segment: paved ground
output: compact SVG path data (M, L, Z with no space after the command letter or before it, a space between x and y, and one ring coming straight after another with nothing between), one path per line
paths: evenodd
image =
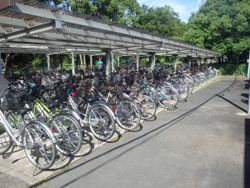
M198 92L191 96L187 103L178 105L178 111L172 112L168 112L164 111L157 115L157 120L150 122L144 122L140 131L126 134L117 142L105 145L89 155L82 158L73 164L64 173L52 178L40 186L42 187L68 187L107 188L114 187L125 188L129 187L158 188L175 187L173 188L194 187L231 188L244 187L244 175L247 177L249 171L246 167L249 162L247 155L250 154L248 145L245 146L245 133L246 135L246 143L248 143L248 131L245 111L247 107L245 103L247 90L244 90L244 85L243 81L236 81L232 87L230 87L234 80L231 78L223 78L221 81L208 87ZM245 187L250 187L246 180ZM245 158L244 157L244 151L246 147Z
M11 176L6 174L0 173L0 187L3 188L11 188L24 187L28 187L29 185L18 178L14 177Z

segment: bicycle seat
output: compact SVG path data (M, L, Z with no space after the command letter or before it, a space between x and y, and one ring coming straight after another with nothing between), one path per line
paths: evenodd
M105 88L107 89L105 90L110 91L115 91L116 89L116 87L109 86Z
M94 97L85 97L85 100L90 103L92 103L96 101L97 99Z
M19 111L21 115L24 115L28 112L33 110L30 108L22 108L20 109L19 110Z
M51 109L55 108L59 106L60 106L61 102L58 100L56 100L54 101L49 104L47 104L48 108Z

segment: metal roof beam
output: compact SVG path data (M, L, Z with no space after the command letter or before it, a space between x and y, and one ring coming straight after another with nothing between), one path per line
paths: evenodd
M57 40L51 41L53 40L35 39L24 38L22 39L17 39L14 41L9 41L8 43L4 43L0 44L0 46L2 46L8 44L28 44L32 46L37 44L44 45L51 47L59 48L70 47L78 47L82 48L83 47L91 49L111 49L116 47L114 46L99 44L85 44L80 42L74 41L76 42L69 42L61 40Z
M25 21L21 19L12 18L6 17L1 16L0 19L0 25L4 25L23 28L29 27L29 25L27 25Z
M71 35L73 36L67 35L54 33L50 33L46 32L38 35L41 39L42 38L49 40L51 39L56 40L66 40L70 42L71 41L75 41L80 42L80 41L87 44L100 44L116 46L129 46L132 44L130 43L118 41L112 41L105 39L99 39L84 37L77 36Z
M56 26L55 22L49 22L51 23L42 24L38 26L33 27L26 29L22 29L22 30L7 34L4 35L0 37L0 42L4 42L10 40L19 38L24 37L28 35L32 35L44 32L52 29L56 27Z
M70 34L70 35L86 37L93 38L102 39L106 39L112 41L117 41L131 43L135 44L139 44L144 45L151 44L151 42L148 42L140 39L136 39L124 36L120 36L118 35L105 33L94 31L87 29L72 28L67 26L63 26L62 32L65 34Z
M193 50L180 50L176 51L168 52L169 55L174 54L180 54L192 51Z
M2 34L6 34L7 33L1 26L0 28L0 33Z

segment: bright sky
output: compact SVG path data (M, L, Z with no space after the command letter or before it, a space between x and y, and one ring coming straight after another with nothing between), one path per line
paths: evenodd
M181 20L185 22L187 22L189 18L191 15L191 13L196 11L197 4L198 0L137 0L140 4L140 5L144 4L151 7L162 7L166 5L167 5L173 8L175 12L177 12L178 13Z

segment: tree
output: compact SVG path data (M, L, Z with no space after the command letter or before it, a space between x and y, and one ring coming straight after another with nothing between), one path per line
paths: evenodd
M196 14L193 14L189 20L188 29L184 36L185 40L199 46L211 49L224 54L228 57L229 61L237 61L235 62L245 61L250 47L250 7L249 0L207 0L206 2Z
M120 23L128 25L132 25L138 14L140 14L140 7L136 0L122 0L124 1L118 0L67 0L71 6L73 11L76 11L82 13L87 14L101 18L102 18L109 21Z
M181 22L178 15L171 7L167 6L158 8L154 8L143 5L142 8L142 14L140 14L138 19L137 20L134 25L135 27L149 31L158 34L169 37L177 38L181 38L184 33L185 29L185 23Z

